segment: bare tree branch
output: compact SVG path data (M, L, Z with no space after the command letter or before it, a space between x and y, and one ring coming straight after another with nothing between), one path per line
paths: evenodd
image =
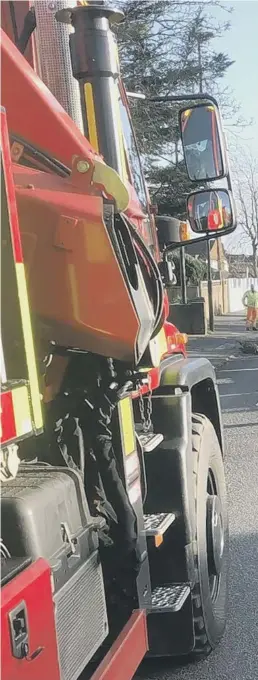
M238 150L234 171L236 192L236 199L238 210L238 224L241 229L242 234L242 238L251 249L253 262L254 276L257 277L258 273L258 165L257 161L252 155L250 151L242 148Z

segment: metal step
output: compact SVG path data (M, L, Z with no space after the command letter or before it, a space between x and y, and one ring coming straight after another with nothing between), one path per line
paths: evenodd
M187 598L190 594L190 585L183 583L179 584L167 585L157 586L152 593L152 607L151 611L155 611L160 610L160 611L169 610L175 612L179 611L182 607Z
M162 434L158 433L148 433L143 432L141 433L137 433L144 453L148 453L152 451L159 446L162 441L163 441L164 437Z
M144 515L144 525L146 536L154 536L163 535L169 527L175 520L175 513L158 513L156 514L152 514Z

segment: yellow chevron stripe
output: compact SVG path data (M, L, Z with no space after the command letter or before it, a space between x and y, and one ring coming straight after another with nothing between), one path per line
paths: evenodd
M2 338L0 335L0 375L1 383L3 383L7 382L6 370L5 365L3 349L2 342Z
M96 121L94 103L92 84L90 83L85 83L84 86L85 103L86 107L88 128L89 132L89 140L95 150L95 151L99 152L99 148Z
M120 422L121 430L123 438L124 450L126 456L130 455L131 453L135 451L136 445L135 440L134 425L132 408L131 397L126 397L119 402L118 405L120 416Z
M42 429L43 424L39 388L33 340L27 289L24 266L24 263L16 263L16 272L18 288L18 292L21 312L22 325L24 338L25 349L28 371L28 375L30 386L30 392L34 422L36 429Z

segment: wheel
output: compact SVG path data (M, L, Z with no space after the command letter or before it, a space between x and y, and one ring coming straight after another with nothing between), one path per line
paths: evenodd
M226 490L223 461L220 446L214 429L209 419L202 415L194 414L192 420L192 435L193 467L195 502L195 524L194 557L196 582L193 591L193 609L195 637L194 657L207 656L218 643L222 636L225 628L227 603L228 541L228 524Z

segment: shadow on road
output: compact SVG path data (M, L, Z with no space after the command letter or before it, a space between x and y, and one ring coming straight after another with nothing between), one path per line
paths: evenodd
M218 648L206 659L190 665L185 659L168 659L164 660L158 659L149 659L143 662L136 675L135 680L141 679L148 680L204 680L210 678L214 680L256 680L258 676L258 534L232 536L230 543L230 573L228 623L225 635Z
M224 315L226 316L216 317L215 328L216 326L216 332L220 333L224 333L231 332L241 335L246 333L245 326L245 313L238 313L240 314Z
M252 427L258 425L258 420L257 418L257 422L250 422L237 424L225 425L224 423L224 430L231 429L239 428ZM247 411L249 410L247 409L246 409ZM258 416L257 417L258 419Z

